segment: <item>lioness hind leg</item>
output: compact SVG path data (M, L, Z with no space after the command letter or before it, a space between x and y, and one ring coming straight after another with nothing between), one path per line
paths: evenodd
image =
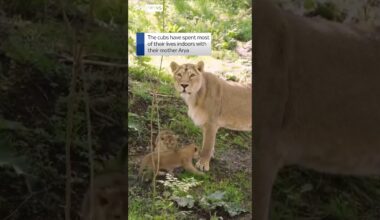
M200 154L200 158L196 164L196 168L197 167L202 171L208 171L209 169L209 164L211 157L213 154L215 142L216 134L218 129L215 125L206 124L203 128L203 139L202 150Z

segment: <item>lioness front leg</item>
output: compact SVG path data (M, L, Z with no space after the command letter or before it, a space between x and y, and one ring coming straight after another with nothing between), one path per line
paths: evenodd
M213 156L216 134L218 129L217 126L209 124L205 124L202 128L203 134L203 139L202 150L200 154L200 158L196 164L196 168L197 167L202 171L208 171L209 169L209 164L212 154Z

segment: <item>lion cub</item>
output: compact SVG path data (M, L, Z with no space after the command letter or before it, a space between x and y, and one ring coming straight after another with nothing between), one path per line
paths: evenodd
M126 220L128 217L127 209L128 187L128 180L126 175L119 173L102 174L94 179L94 197L92 201L94 202L93 207L93 217L90 216L90 189L87 191L83 201L81 215L83 220Z
M179 149L178 142L178 138L173 131L166 129L162 129L158 134L155 141L155 149L153 150L162 152L166 151L175 150Z
M160 158L159 159L159 170L163 169L167 171L172 174L175 168L182 167L186 170L192 173L199 175L203 175L203 172L198 171L194 166L192 162L192 158L197 159L199 156L197 146L194 144L190 144L176 150L168 151L159 153ZM139 171L139 175L143 180L143 172L145 167L154 172L157 167L158 162L158 152L153 152L146 155L142 160L141 165Z

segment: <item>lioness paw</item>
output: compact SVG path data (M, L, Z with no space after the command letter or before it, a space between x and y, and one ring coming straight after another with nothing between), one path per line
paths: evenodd
M200 169L198 170L205 171L209 171L209 160L205 159L202 159L202 158L196 163L196 167Z

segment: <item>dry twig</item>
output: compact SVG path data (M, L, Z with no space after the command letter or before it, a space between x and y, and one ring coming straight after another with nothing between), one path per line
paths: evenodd
M117 68L128 68L128 64L113 63L111 62L99 61L84 59L83 58L82 63L85 64L90 65L101 66ZM66 62L73 63L74 61L74 59L73 58L66 55L59 55L59 56L61 59L61 61Z

